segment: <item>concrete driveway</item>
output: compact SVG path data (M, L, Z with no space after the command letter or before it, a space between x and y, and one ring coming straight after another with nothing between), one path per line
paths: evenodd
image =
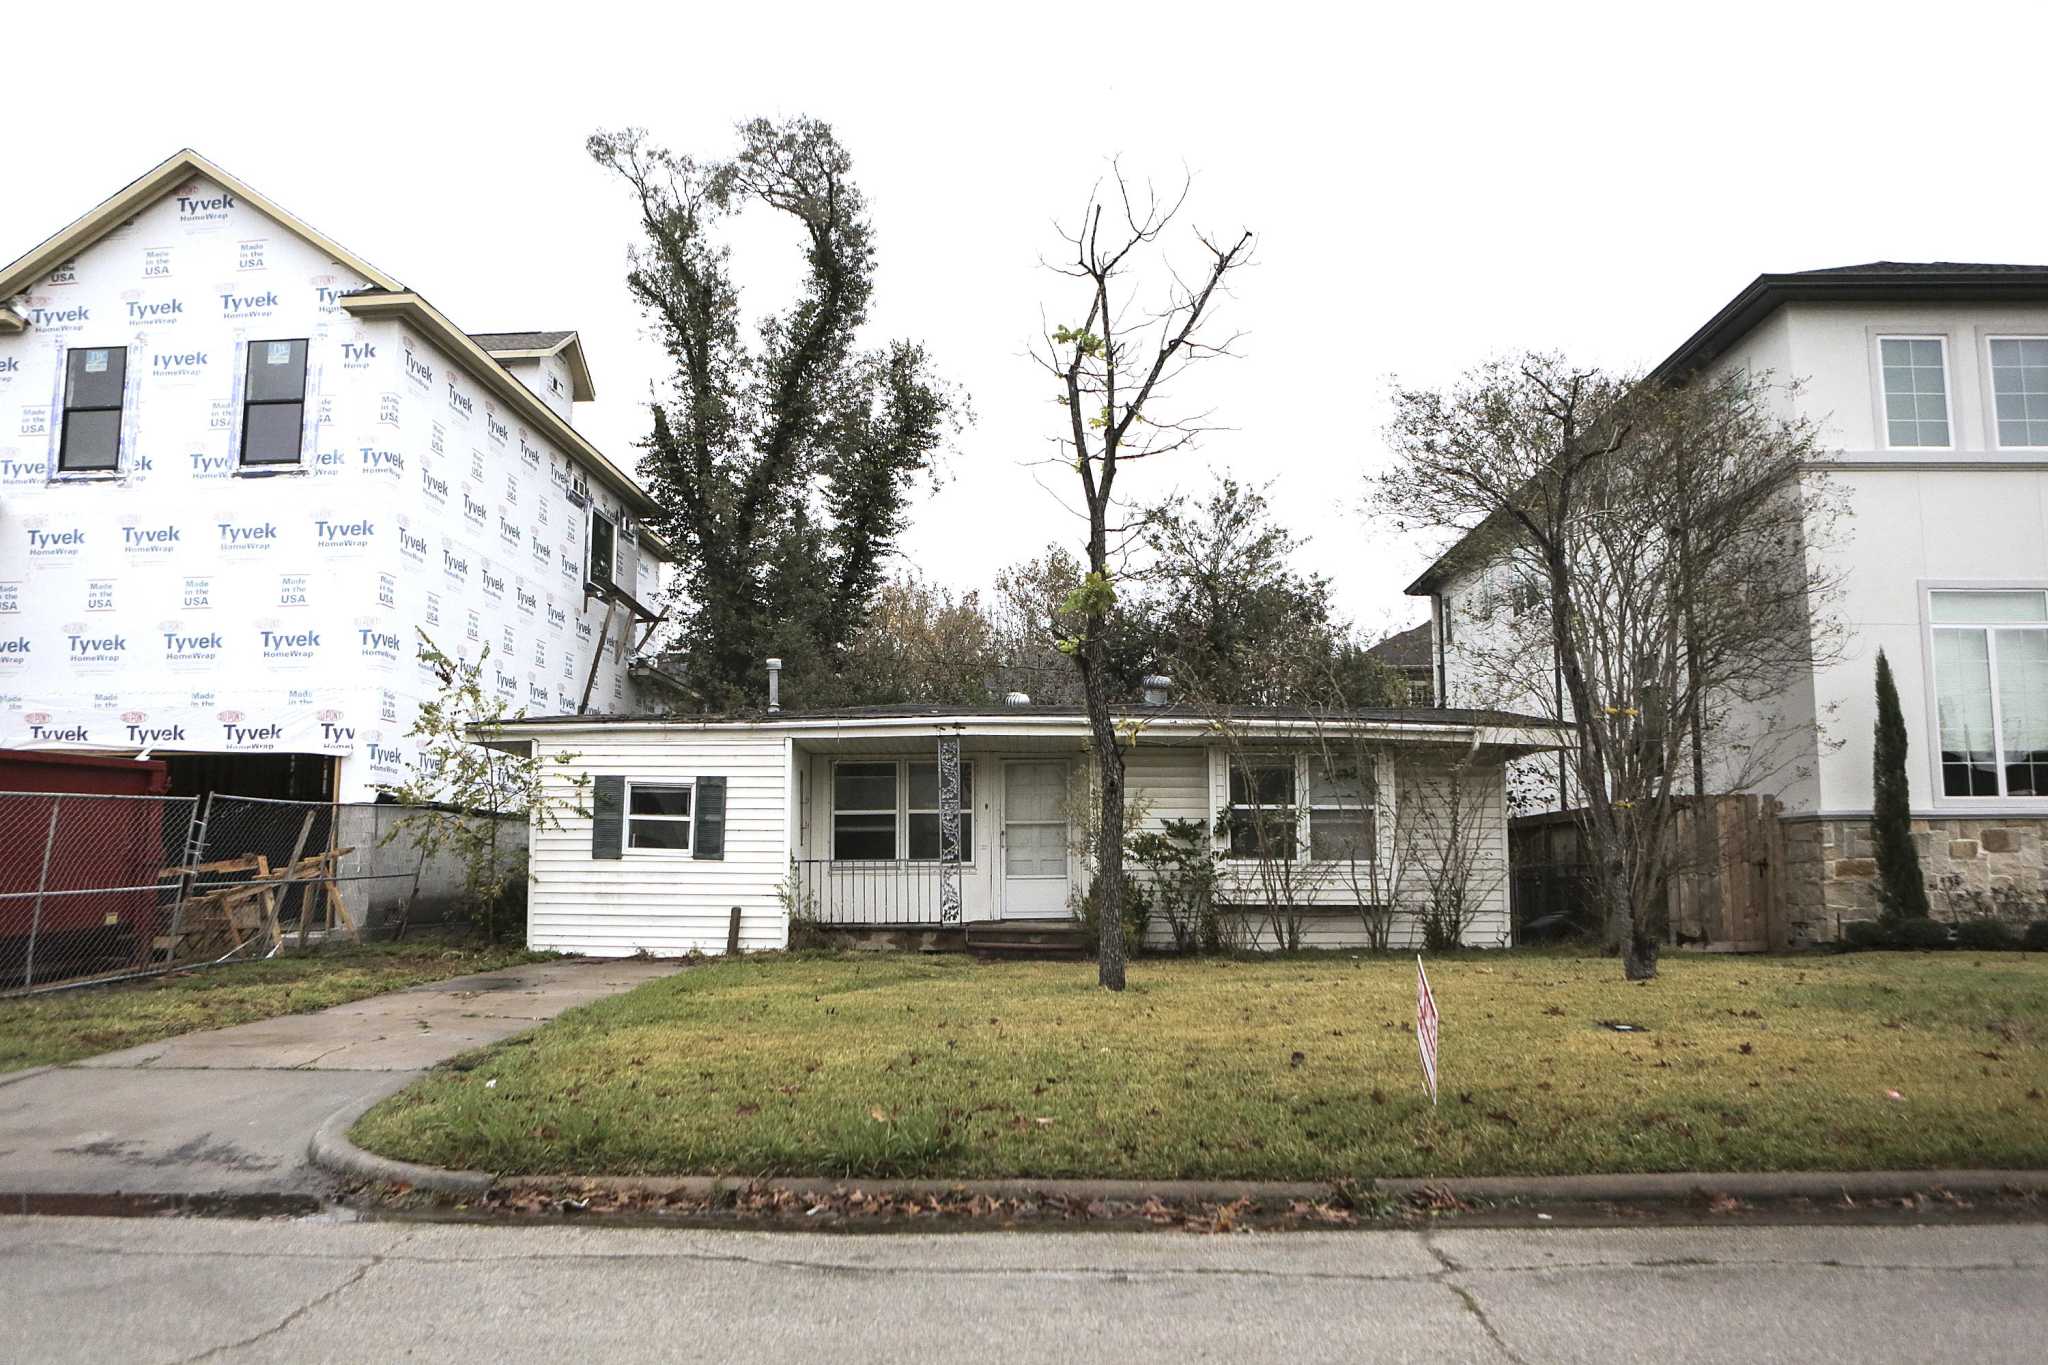
M322 1194L329 1182L305 1160L310 1136L323 1120L346 1105L397 1091L435 1063L528 1030L570 1008L610 996L677 969L674 963L614 960L550 962L444 980L320 1011L191 1034L58 1067L0 1076L0 1195L113 1194L223 1195Z

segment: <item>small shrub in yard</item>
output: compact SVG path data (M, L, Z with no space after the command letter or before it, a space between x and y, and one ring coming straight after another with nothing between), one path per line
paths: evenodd
M1134 878L1126 877L1123 886L1123 917L1125 950L1127 954L1135 954L1142 950L1150 920L1152 908L1147 889ZM1100 898L1095 885L1091 885L1080 904L1080 918L1083 928L1086 950L1092 955L1100 948L1101 919Z
M2031 951L2048 951L2048 919L2037 919L2029 924L2023 934L2022 946Z
M2007 951L2017 949L2021 941L2011 928L2001 921L1990 919L1963 921L1955 928L1955 944L1956 948L1984 951Z
M1843 941L1847 947L1857 950L1869 950L1896 946L1897 938L1894 929L1881 921L1864 920L1850 922L1843 928Z
M1898 944L1909 949L1944 949L1951 946L1951 929L1949 925L1924 917L1903 919L1897 926Z

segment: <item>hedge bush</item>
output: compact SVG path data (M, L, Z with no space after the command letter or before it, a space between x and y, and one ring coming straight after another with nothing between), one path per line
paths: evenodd
M1897 932L1899 945L1911 949L1945 949L1951 946L1951 929L1949 925L1927 918L1908 918L1899 923Z
M2020 945L2019 937L2012 928L2000 921L1991 919L1977 919L1961 922L1955 928L1955 946L1960 949L1970 949L1984 951L1997 951L2016 950Z

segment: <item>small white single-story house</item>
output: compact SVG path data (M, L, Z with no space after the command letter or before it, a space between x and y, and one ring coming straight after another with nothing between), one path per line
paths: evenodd
M933 939L1027 921L1051 926L1072 920L1086 888L1093 766L1086 716L1074 709L1009 704L979 708L906 706L710 717L582 715L508 721L495 742L533 746L548 772L553 811L532 828L529 946L599 956L724 951L735 907L743 951L785 947L793 910L825 928L933 931ZM1302 946L1364 945L1362 903L1417 907L1454 863L1472 907L1465 942L1498 947L1510 941L1503 769L1509 759L1559 745L1563 732L1541 719L1498 712L1421 709L1343 711L1244 709L1218 715L1163 703L1120 711L1132 828L1160 830L1171 820L1195 821L1221 861L1221 902L1236 916L1258 920L1280 898ZM1391 947L1421 941L1412 915L1397 913ZM957 861L947 857L948 796L957 791ZM1155 920L1151 941L1165 942L1167 927Z

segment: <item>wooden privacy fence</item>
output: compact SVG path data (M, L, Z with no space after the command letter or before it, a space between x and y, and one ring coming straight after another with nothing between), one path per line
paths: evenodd
M1667 938L1676 943L1727 951L1774 951L1788 946L1787 871L1780 802L1748 794L1682 800L1674 823L1675 870L1667 895ZM1510 847L1517 930L1561 916L1578 932L1598 934L1598 918L1588 901L1592 867L1574 812L1553 812L1510 821Z

